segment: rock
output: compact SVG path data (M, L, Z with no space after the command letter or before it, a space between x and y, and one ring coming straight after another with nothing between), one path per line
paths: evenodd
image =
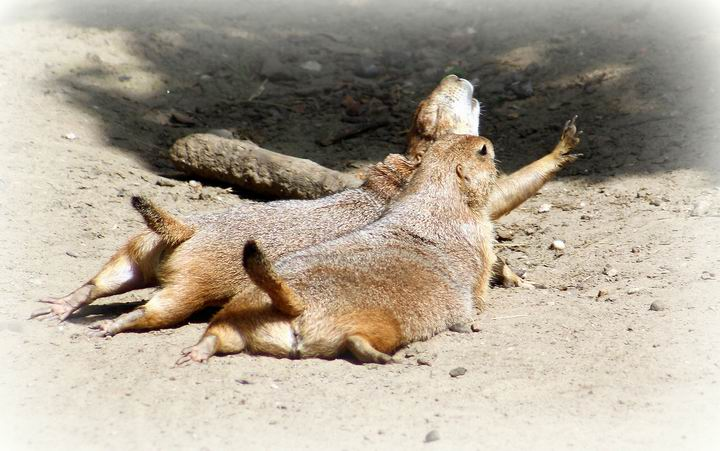
M348 116L360 116L364 113L366 109L362 103L358 101L350 95L345 95L343 98L341 103L345 111Z
M550 247L551 249L556 250L564 250L566 247L565 242L561 240L555 240L551 243Z
M64 138L70 140L76 140L80 138L74 133L71 132L61 136Z
M439 440L440 438L439 434L437 430L432 430L426 434L424 441L426 443L434 442Z
M303 63L299 66L303 69L312 72L321 72L322 70L322 66L319 62L312 60Z
M599 290L596 297L598 299L606 297L609 295L609 290L605 289L599 289Z
M67 255L74 258L79 258L79 254L73 251L66 251L66 255Z
M177 186L177 181L169 179L165 179L164 178L156 180L156 185L161 186L168 187L172 187Z
M449 330L453 332L460 333L470 333L471 331L470 325L463 323L457 323L450 326Z
M228 139L232 139L234 138L233 134L230 130L224 129L211 129L206 133L210 134L224 138Z
M417 364L423 366L432 366L432 362L429 358L425 357L419 357L417 360Z
M515 234L511 231L503 228L500 228L496 229L496 236L498 241L510 241L513 239L514 235Z
M122 82L126 82L132 79L132 77L127 75L120 75L118 78L119 81Z
M657 300L653 302L652 302L649 308L652 311L661 311L665 310L669 307L668 306L666 302L661 300Z
M466 368L462 367L459 367L452 369L449 373L450 376L454 378L459 377L463 375L467 372Z
M282 64L276 56L272 55L268 55L264 60L260 72L261 76L274 82L285 81L291 81L296 80L296 77L289 68Z
M362 63L357 66L353 72L357 76L363 78L375 78L383 74L384 72L383 68L377 64L371 63Z
M471 330L476 333L481 331L481 324L476 322L471 324Z
M537 211L539 213L546 213L550 211L552 207L551 204L547 203L542 203L544 204L541 204Z
M710 205L709 201L704 200L700 200L696 202L689 216L697 217L706 215L709 209Z
M609 277L614 277L618 275L618 271L614 268L608 265L609 266L605 266L602 273Z
M703 271L700 277L702 281L703 280L714 280L716 276L715 273L714 273L707 271Z
M519 99L524 99L533 96L534 92L531 80L527 80L525 81L518 81L514 82L509 85L509 90Z
M195 125L195 120L189 115L185 113L177 111L173 111L170 116L170 121L176 124L182 125L189 126Z

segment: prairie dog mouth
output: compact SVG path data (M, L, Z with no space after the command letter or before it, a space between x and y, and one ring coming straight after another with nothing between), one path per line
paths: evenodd
M481 110L479 101L473 98L474 86L467 80L454 75L447 75L441 82L431 95L432 102L436 104L441 116L452 118L451 126L447 133L479 135L480 115Z

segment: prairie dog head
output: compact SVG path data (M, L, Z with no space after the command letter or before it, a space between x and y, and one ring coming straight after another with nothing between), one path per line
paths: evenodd
M473 96L473 87L470 82L455 75L447 75L438 85L428 97L419 104L416 110L408 137L408 157L413 158L420 158L427 148L428 144L448 134L455 134L478 135L479 129L480 103Z
M418 178L418 184L428 182L440 189L451 189L457 187L467 204L473 207L481 207L486 205L490 193L495 183L497 172L494 161L494 148L490 140L484 137L469 135L453 135L444 136L428 147L413 181Z

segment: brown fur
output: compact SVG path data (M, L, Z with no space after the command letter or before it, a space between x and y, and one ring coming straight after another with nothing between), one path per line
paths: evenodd
M267 269L276 280L282 281L305 306L299 316L281 315L273 316L269 301L257 290L248 292L230 304L265 306L258 311L228 306L211 323L199 346L208 341L218 343L217 348L227 349L226 341L242 342L247 352L289 357L334 357L344 350L349 350L361 361L383 363L390 360L389 354L404 344L425 339L458 323L469 322L473 308L486 291L495 258L492 248L492 227L487 209L488 195L495 180L492 145L486 139L472 136L447 136L429 147L420 166L402 194L392 201L386 213L378 221L344 236L285 256ZM180 361L196 360L199 350L193 346ZM272 328L263 324L271 317ZM204 352L202 361L210 356ZM261 252L254 246L253 253Z
M179 220L141 198L134 202L150 228L134 237L116 253L91 280L67 296L41 300L51 306L34 312L31 317L55 317L62 321L84 305L88 305L96 299L136 289L159 285L163 288L140 310L142 315L127 315L99 324L97 335L111 335L126 330L144 330L177 325L194 312L211 305L221 305L244 291L250 281L239 263L242 257L242 247L249 238L257 238L267 245L269 261L273 261L285 254L347 233L375 221L409 180L417 164L417 160L434 140L447 133L478 133L479 102L471 98L472 89L467 82L448 75L418 108L409 137L408 159L399 155L391 155L370 169L363 187L312 201L245 202L224 212L195 215ZM532 196L524 180L534 179L534 174L523 174L510 184L523 192L519 196L511 190L503 190L496 203L503 209L508 208L504 198L512 198L514 204L519 198Z

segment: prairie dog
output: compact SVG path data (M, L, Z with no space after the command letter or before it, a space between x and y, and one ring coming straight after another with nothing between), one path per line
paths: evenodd
M161 289L143 306L112 321L97 323L95 335L108 336L127 330L145 330L174 326L187 319L193 313L210 305L222 305L246 288L249 282L239 263L242 256L242 244L252 236L269 244L270 257L275 258L313 244L339 236L375 221L381 215L390 199L399 192L412 174L413 162L395 155L372 168L363 187L320 199L308 201L246 202L223 212L200 214L178 219L143 200L137 200L134 205L146 219L149 227L133 237L116 252L94 277L67 296L40 300L50 305L35 312L30 317L53 318L63 321L80 308L99 298L159 285ZM478 134L480 103L472 97L472 84L452 75L444 78L431 94L418 106L408 140L408 156L419 156L430 143L449 133ZM507 178L513 182L497 198L498 208L506 212L509 201L516 205L528 198L561 167L554 156L542 166L543 175L538 179L538 171L525 171ZM504 286L522 286L524 281L500 264L496 269ZM567 153L573 148L559 144L555 149Z
M178 219L143 199L134 200L133 205L144 217L149 228L130 238L92 279L65 297L42 299L51 306L34 312L30 317L49 317L64 320L80 308L99 298L153 286L161 287L146 304L111 321L104 321L95 325L93 335L110 336L126 330L145 330L173 326L185 320L193 313L207 306L222 305L250 283L241 265L243 244L251 237L261 238L272 245L271 258L339 236L375 221L381 215L390 199L400 191L411 175L415 163L399 155L390 155L385 161L372 167L363 186L320 199L280 201L264 203L248 201L223 212L200 214ZM472 85L456 76L448 76L442 80L421 108L456 109L464 112L452 122L444 122L412 143L418 145L447 133L477 129L479 103L472 98ZM445 92L455 91L457 85L469 92L463 96L446 96Z
M250 240L245 247L243 265L258 288L244 293L238 301L230 304L214 318L200 342L184 351L179 363L206 360L215 353L249 352L284 357L310 357L333 358L343 351L349 351L361 362L387 363L397 348L414 341L424 340L456 324L469 322L478 298L482 299L487 289L495 257L492 249L493 229L487 205L496 174L492 144L485 138L466 135L447 135L427 148L422 161L404 191L391 201L385 214L378 221L346 235L285 256L274 263L267 255L270 245Z

